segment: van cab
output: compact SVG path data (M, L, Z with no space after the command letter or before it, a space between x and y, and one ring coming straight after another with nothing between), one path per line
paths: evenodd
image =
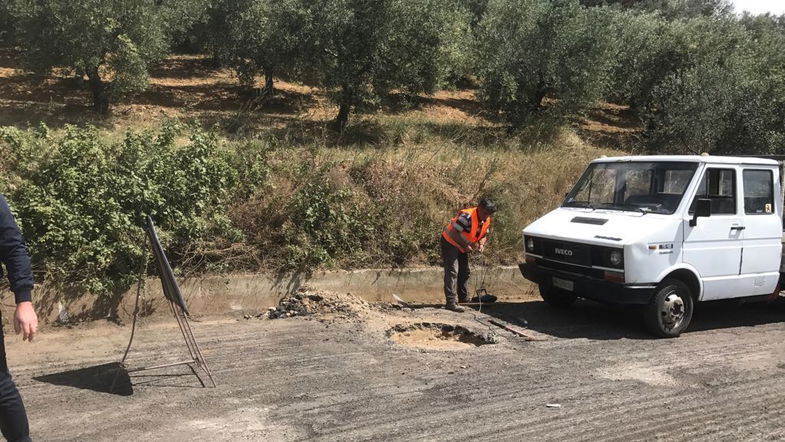
M644 322L654 334L664 337L676 337L689 326L695 303L720 299L776 297L779 291L782 250L782 202L779 163L772 159L704 156L639 156L602 158L593 160L559 207L528 225L523 231L524 263L519 264L523 277L538 284L542 299L553 306L566 307L578 297L609 303L644 305Z

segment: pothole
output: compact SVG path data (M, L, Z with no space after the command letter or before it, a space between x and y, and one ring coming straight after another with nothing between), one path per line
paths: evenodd
M455 350L462 349L467 349L483 345L496 343L496 338L491 334L483 334L475 332L461 326L448 324L423 322L414 324L398 324L387 332L388 337L395 343L405 346L423 349Z

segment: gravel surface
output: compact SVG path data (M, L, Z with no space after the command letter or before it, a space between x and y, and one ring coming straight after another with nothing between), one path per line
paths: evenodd
M637 311L580 301L565 312L551 309L540 302L506 303L460 314L432 308L410 310L348 302L336 312L320 312L272 320L215 318L191 324L219 387L204 389L185 367L119 376L114 394L108 391L117 369L105 365L120 358L131 327L102 323L46 331L31 346L8 338L11 365L29 411L33 440L159 440L163 441L296 440L654 440L783 440L782 410L785 403L785 308L729 303L698 306L692 327L678 339L652 340L643 330ZM128 362L131 367L174 361L183 356L182 338L172 321L142 324ZM452 324L482 336L493 336L493 344L432 348L397 344L390 338L402 330L423 330L422 324ZM543 340L528 341L487 323L487 315L520 327Z

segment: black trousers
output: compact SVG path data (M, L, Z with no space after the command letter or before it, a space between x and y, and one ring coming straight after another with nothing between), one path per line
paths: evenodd
M469 300L467 284L470 274L468 255L464 253L441 237L440 241L444 270L444 292L447 303L464 302Z
M26 442L31 441L29 434L29 425L25 409L20 395L14 383L8 370L3 336L2 331L2 327L0 326L0 431L8 442ZM2 321L0 316L0 325Z

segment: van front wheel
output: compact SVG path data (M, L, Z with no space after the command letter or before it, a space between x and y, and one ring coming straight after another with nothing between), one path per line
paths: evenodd
M660 337L678 337L689 325L693 312L693 299L689 287L681 281L676 279L665 279L658 287L656 292L650 303L645 307L644 318L647 328L654 334Z
M539 284L540 295L545 302L551 306L561 308L569 307L578 297L573 293L556 287L550 284Z

